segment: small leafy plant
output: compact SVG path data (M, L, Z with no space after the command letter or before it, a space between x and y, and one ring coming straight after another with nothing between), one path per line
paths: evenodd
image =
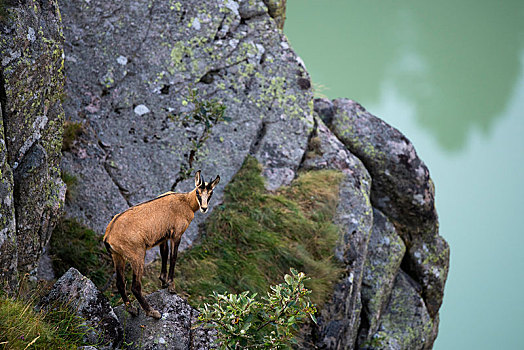
M298 330L298 326L309 317L316 323L315 313L316 309L310 300L309 295L311 291L305 288L303 282L308 279L305 274L292 268L291 273L284 276L285 283L278 284L270 287L267 297L257 298L257 292L250 296L248 291L238 294L223 295L213 292L212 304L205 303L200 312L199 320L208 328L213 328L217 330L217 342L220 349L289 349L291 344L295 342L294 337Z
M194 107L191 111L180 116L173 117L174 119L182 122L183 124L192 123L204 125L206 131L211 129L213 125L225 120L229 120L230 119L224 116L226 108L226 106L216 99L206 100L200 98L198 89L194 88L190 88L185 104L192 104Z

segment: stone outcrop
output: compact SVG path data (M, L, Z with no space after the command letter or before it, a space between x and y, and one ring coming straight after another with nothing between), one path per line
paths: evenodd
M321 318L316 338L317 346L338 349L354 347L380 349L430 349L438 332L438 310L441 304L449 265L449 247L438 232L438 221L434 200L434 187L427 168L417 155L411 142L397 130L371 114L356 102L346 99L333 100L317 99L315 103L315 111L350 152L360 159L371 178L369 208L372 212L372 226L366 226L368 240L365 244L353 243L365 265L349 266L348 270L354 274L352 287L357 289L362 302L351 310L361 316L356 322L347 317L339 323L354 325L350 334L344 334L344 340L340 341L336 333ZM340 298L337 302L329 303L326 307L329 315L339 313L351 299ZM325 143L321 143L320 153L333 153ZM341 194L341 204L346 200ZM356 211L353 205L349 211ZM337 288L333 296L337 298ZM329 310L334 305L335 312Z
M61 101L63 97L63 39L60 13L56 1L8 1L2 4L0 24L0 134L0 280L9 280L8 288L12 289L17 283L17 272L36 274L37 263L43 249L49 240L53 228L60 215L66 188L61 180L59 167L61 152L62 126L64 117Z
M87 278L74 268L70 268L63 276L59 278L47 296L39 303L38 308L43 309L66 306L70 308L73 312L84 320L86 324L86 333L83 340L87 343L106 348L115 348L121 344L123 337L123 329L107 298L99 291L92 281Z
M361 159L373 178L371 200L374 206L388 216L395 224L407 247L407 255L404 261L404 268L422 286L424 299L430 315L435 316L442 302L445 283L449 266L449 246L438 233L438 218L435 207L434 196L434 186L426 166L418 156L411 142L397 130L369 113L359 104L351 100L340 99L333 101L334 116L331 125L333 131L352 153Z
M365 264L364 269L361 292L364 307L360 332L360 343L367 341L375 335L381 322L381 318L389 302L395 279L399 272L400 266L406 250L404 243L396 231L392 223L379 210L373 209L373 226L368 247L368 253Z
M200 350L205 350L214 348L213 343L216 338L213 331L198 326L198 311L194 309L182 298L163 289L149 295L146 298L152 307L161 312L162 318L158 320L146 316L142 309L137 317L133 317L121 306L114 309L124 327L124 334L126 341L125 349L142 349L146 350L161 349L170 349L185 350L189 349Z
M85 349L181 349L204 350L214 348L213 344L216 338L214 331L198 326L198 311L192 308L185 300L174 294L169 293L165 290L161 290L146 296L150 304L162 313L162 318L158 320L145 316L144 312L139 307L139 315L135 317L131 316L122 305L113 309L106 298L97 288L94 283L75 269L71 268L57 281L48 294L37 305L37 309L45 309L68 306L78 317L84 320L86 326L85 331L84 342L90 345Z

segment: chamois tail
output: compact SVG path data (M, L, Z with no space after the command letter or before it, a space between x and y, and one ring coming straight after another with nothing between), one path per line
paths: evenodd
M111 285L112 283L116 278L116 273L113 273L106 283L100 290L102 293L106 291ZM111 246L108 242L104 240L104 244L108 254L112 255L112 250Z

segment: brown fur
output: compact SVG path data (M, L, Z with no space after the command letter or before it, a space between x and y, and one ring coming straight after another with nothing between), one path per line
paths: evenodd
M199 209L204 212L207 210L208 202L214 188L221 178L217 177L211 184L205 183L200 176L200 171L198 171L195 180L196 189L187 193L177 193L169 192L155 199L135 206L115 216L108 225L103 240L112 256L116 272L117 286L128 311L133 314L137 314L137 310L131 307L125 291L124 270L126 260L130 263L133 273L132 291L147 315L156 318L161 318L160 312L152 309L141 293L141 279L144 269L145 251L159 244L162 260L162 267L160 278L163 287L168 287L169 292L174 292L174 285L173 278L177 255L178 245L183 234L193 219L195 212ZM171 243L169 276L167 276L168 239Z

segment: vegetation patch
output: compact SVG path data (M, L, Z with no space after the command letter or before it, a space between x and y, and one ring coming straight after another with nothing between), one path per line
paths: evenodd
M66 201L71 201L75 194L75 187L78 181L77 177L65 171L61 171L61 177L66 186L66 193L65 197Z
M50 251L54 269L57 276L61 276L71 267L75 267L81 273L89 278L100 288L106 284L113 274L111 257L107 252L102 242L102 236L98 235L92 230L72 219L62 219L57 225L53 231L50 243Z
M282 188L275 193L268 193L265 189L260 165L254 158L248 157L243 166L232 182L226 185L224 203L216 208L207 222L205 233L200 244L181 255L176 270L177 293L188 296L189 301L194 307L210 301L209 296L213 293L240 293L246 291L265 295L271 285L278 284L282 276L292 267L312 278L304 283L312 291L311 300L320 306L330 293L341 272L341 268L332 257L339 229L332 221L338 200L339 184L343 174L331 170L302 173L291 186Z
M81 122L65 121L63 125L62 152L71 150L73 146L75 141L81 136L84 131L84 127Z
M267 293L267 297L259 297L255 292L251 297L247 291L240 294L233 294L225 295L213 293L214 303L210 304L205 303L198 318L206 327L216 329L218 349L291 349L290 344L297 344L295 337L300 325L309 317L316 323L315 313L316 309L311 303L309 297L310 291L305 288L303 282L307 280L304 273L291 269L291 273L284 276L285 283L270 287L271 291Z
M67 307L63 306L53 308L48 311L34 311L34 306L35 298L15 298L9 297L0 292L0 349L75 349L81 345L85 345L83 341L83 337L86 331L83 320L71 312Z

